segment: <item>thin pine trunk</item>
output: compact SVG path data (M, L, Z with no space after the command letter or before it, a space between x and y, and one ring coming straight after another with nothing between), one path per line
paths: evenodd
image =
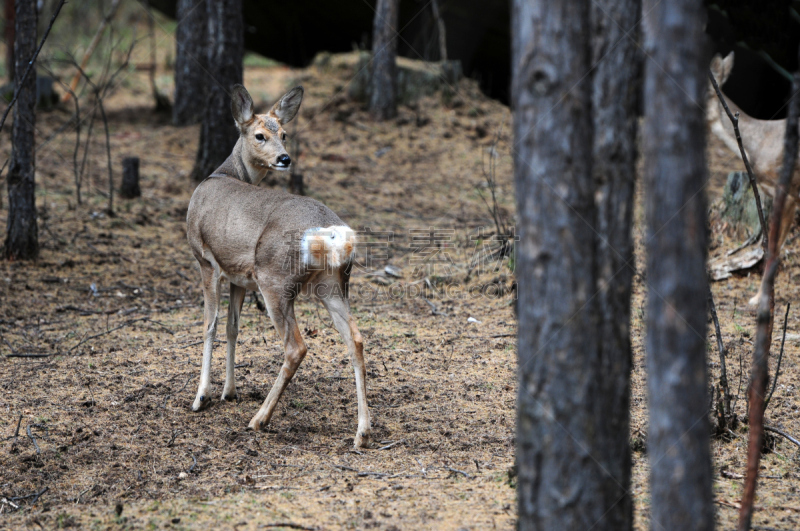
M397 47L397 31L398 9L399 0L378 0L374 16L372 50L373 54L372 73L370 84L370 99L369 106L372 116L378 120L392 119L397 113L397 69L396 65Z
M19 94L14 113L14 120L12 130L12 153L8 176L8 197L9 209L4 254L6 258L14 260L37 259L39 250L37 219L37 213L35 201L35 135L36 77L35 68L19 88ZM37 19L36 3L32 0L18 0L16 4L15 19L15 72L21 77L26 70L28 62L36 51Z

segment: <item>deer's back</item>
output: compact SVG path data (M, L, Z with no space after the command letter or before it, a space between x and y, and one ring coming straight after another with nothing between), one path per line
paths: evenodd
M234 276L255 274L257 267L273 271L285 270L287 265L299 263L299 241L305 231L314 228L345 224L334 212L320 202L310 198L258 187L230 177L213 177L204 181L195 189L187 213L187 235L194 254L198 258L209 251L226 274Z

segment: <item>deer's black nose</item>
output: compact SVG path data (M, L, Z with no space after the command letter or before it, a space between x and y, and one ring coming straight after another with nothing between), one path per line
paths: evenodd
M288 154L282 154L284 155L280 155L277 159L277 163L283 166L289 166L291 162L291 159Z

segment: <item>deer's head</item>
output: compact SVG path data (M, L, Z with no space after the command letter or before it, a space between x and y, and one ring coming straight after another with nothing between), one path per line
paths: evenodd
M266 114L255 114L253 100L245 88L238 84L233 87L231 109L239 131L242 143L242 157L251 167L265 170L272 169L283 171L288 170L291 164L291 159L285 148L286 135L283 127L296 116L302 100L304 92L303 88L299 86L292 89L280 98Z

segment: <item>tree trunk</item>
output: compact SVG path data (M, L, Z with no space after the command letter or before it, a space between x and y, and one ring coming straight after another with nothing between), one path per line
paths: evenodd
M372 73L370 84L370 97L369 108L374 119L385 120L395 117L397 113L397 69L396 65L397 45L397 31L398 9L399 0L378 0L374 16L372 47L373 56Z
M648 451L651 464L651 529L713 530L714 520L709 433L706 361L707 277L705 266L707 242L706 202L703 189L706 181L704 103L706 96L708 59L704 28L704 4L696 0L647 1L645 5L645 50L649 57L645 69L645 97L644 145L647 224L647 281L648 285L647 340L649 415Z
M520 238L516 251L519 318L518 356L519 372L517 449L519 530L588 529L600 522L608 509L601 489L605 483L603 464L598 460L602 425L608 419L597 414L600 343L596 293L597 267L594 221L596 216L592 162L591 78L583 79L590 70L590 4L577 0L554 3L543 0L514 0L512 6L512 97L515 139L515 175Z
M14 120L12 130L12 153L8 176L8 198L9 206L6 238L4 252L6 258L14 260L25 259L37 259L39 250L38 239L37 215L35 200L35 137L36 76L35 67L22 85L17 82L19 89L18 100L14 109ZM34 56L36 49L37 17L36 3L32 0L18 0L16 4L15 21L15 71L20 77L24 74L29 60Z
M233 84L242 83L243 77L243 25L241 0L206 0L208 23L208 75L204 82L207 86L207 94L203 112L203 119L196 163L192 173L193 181L200 182L213 172L230 155L239 135L230 111L231 102L229 93Z
M208 51L206 47L208 43L208 15L204 0L178 0L176 18L178 22L176 33L175 88L173 111L173 125L184 126L197 123L202 120L206 97L206 89L209 83L214 82L205 77L208 66Z
M4 0L4 14L5 18L4 33L4 37L6 45L6 62L7 74L9 82L13 82L15 78L15 59L14 55L15 27L15 0Z
M600 323L598 395L595 401L596 418L604 419L598 425L601 443L593 451L605 470L599 494L604 497L604 507L608 508L597 528L625 531L632 528L631 466L630 433L630 373L631 369L630 316L631 291L634 266L631 234L637 150L636 141L638 95L641 89L641 60L636 43L639 35L640 2L636 0L595 0L591 5L592 41L592 64L596 66L592 83L592 105L594 124L593 169L597 201L597 300Z

